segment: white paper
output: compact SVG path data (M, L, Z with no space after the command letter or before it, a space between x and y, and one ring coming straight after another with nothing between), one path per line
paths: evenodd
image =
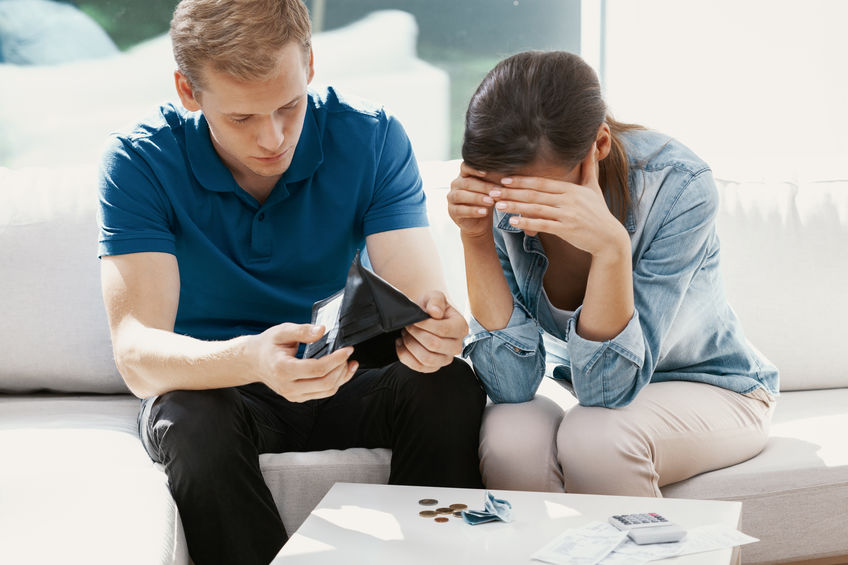
M583 527L567 530L544 547L532 555L531 559L555 565L596 565L626 539L626 533L617 529L611 525L600 522L592 522Z
M613 552L601 561L601 565L643 564L652 561L677 556L729 548L754 542L759 540L743 533L730 526L719 524L715 524L689 529L684 539L678 542L659 544L639 545L628 538L625 542L615 548Z
M338 322L339 314L343 299L343 293L339 293L334 298L320 308L316 315L315 325L323 325L326 332L334 329Z
M661 559L728 548L755 542L759 540L743 533L730 526L719 524L703 526L688 530L685 538L678 542L658 544L638 545L627 537L626 532L621 531L609 524L600 522L591 522L585 526L567 530L544 547L532 555L531 559L555 565L638 565Z
M684 555L738 546L759 541L759 539L745 534L730 526L719 524L714 524L690 529L686 537L679 542L682 546L680 554Z

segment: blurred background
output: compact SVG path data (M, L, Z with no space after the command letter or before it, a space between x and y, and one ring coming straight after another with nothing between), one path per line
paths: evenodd
M639 123L669 133L687 144L713 165L718 177L845 177L848 164L848 36L842 29L848 18L848 1L821 0L305 0L314 21L318 83L338 84L398 111L422 160L459 158L466 104L485 73L500 59L526 49L562 49L579 53L598 71L611 109L619 120ZM44 6L72 8L95 22L122 53L132 55L166 32L176 0L84 0L57 2L46 0L0 0L0 166L6 153L32 142L15 128L22 112L28 116L27 128L38 119L61 123L69 112L82 112L80 104L49 115L51 104L42 91L51 72L53 99L65 95L62 80L78 82L85 72L44 71L44 82L12 66L67 66L76 51L65 46L57 58L28 61L21 59L21 29L40 27L47 38L71 33L67 22L45 29ZM66 40L75 45L91 43L92 33ZM24 21L23 11L41 19L38 27ZM41 100L42 114L27 113L34 100ZM94 75L93 60L80 68ZM30 163L33 159L7 160L6 164ZM170 82L170 69L155 68Z

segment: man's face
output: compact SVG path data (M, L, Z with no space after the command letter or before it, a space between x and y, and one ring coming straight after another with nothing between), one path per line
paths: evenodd
M307 54L301 45L291 42L280 51L274 74L266 80L250 81L240 80L209 68L203 70L204 89L192 97L208 121L213 144L220 157L232 172L237 182L248 191L254 188L262 190L271 188L289 167L302 130L307 104L307 86L313 75L311 52ZM181 91L184 105L190 110L197 109L189 107Z

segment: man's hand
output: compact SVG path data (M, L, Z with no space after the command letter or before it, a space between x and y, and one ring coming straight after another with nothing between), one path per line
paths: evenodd
M425 373L432 373L451 363L456 355L461 352L463 339L468 332L467 322L461 314L449 304L445 295L439 291L431 291L423 296L421 306L432 318L405 327L402 331L402 337L396 341L396 348L399 360L410 369Z
M293 403L333 396L341 386L350 380L358 367L358 362L347 360L353 352L353 347L345 347L318 359L300 359L296 358L299 343L309 343L317 341L324 333L324 327L305 324L284 323L273 327L254 337L253 341L255 370L260 380L277 393Z

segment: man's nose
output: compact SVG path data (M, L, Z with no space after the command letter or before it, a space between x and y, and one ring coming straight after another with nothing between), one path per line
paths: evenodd
M258 136L258 143L260 147L269 151L276 151L280 149L284 140L284 126L282 118L278 116L272 115L263 119Z

